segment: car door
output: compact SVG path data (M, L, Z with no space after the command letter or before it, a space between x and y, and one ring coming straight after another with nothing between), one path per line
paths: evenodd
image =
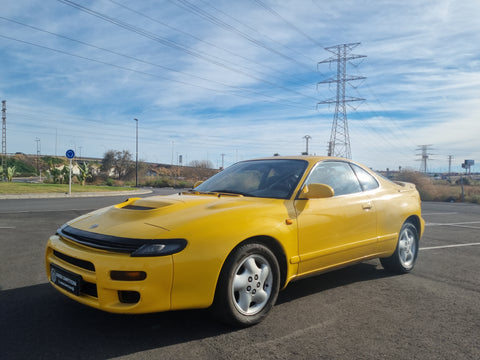
M357 177L348 162L340 161L324 161L317 164L308 177L304 185L315 183L327 184L332 187L335 193L333 197L317 199L295 200L295 207L297 214L299 255L299 275L305 274L338 266L361 259L366 256L375 253L377 232L375 207L368 195L363 192Z

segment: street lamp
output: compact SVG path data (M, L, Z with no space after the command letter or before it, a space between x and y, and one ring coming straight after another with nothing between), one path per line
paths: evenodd
M134 186L138 187L138 120L137 118L133 119L136 121L136 185Z
M305 153L302 154L307 155L309 154L308 147L308 143L310 138L311 140L311 136L307 135L306 135L303 137L306 141L306 149Z

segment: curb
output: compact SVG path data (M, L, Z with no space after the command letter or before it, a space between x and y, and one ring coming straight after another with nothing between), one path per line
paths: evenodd
M69 198L92 197L107 197L111 196L132 195L140 195L152 193L152 190L135 190L131 191L122 191L100 192L88 192L78 193L72 192L70 196L68 193L47 193L15 194L0 194L0 199L39 199L62 198Z

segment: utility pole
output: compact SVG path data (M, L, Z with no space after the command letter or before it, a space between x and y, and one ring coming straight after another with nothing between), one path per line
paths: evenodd
M430 151L432 145L420 145L417 147L417 151L421 151L421 153L415 155L420 156L422 158L418 160L421 161L420 172L427 173L428 171L428 165L427 163L430 158L431 153L429 153L429 149Z
M306 135L302 138L306 140L306 151L301 155L307 155L309 154L308 143L310 138L311 140L311 136L307 135Z
M36 146L37 148L36 159L37 169L37 173L38 173L40 177L40 182L41 180L41 173L39 168L39 164L40 146L40 138L36 137L35 140L37 144Z
M221 154L222 160L222 166L221 168L223 171L224 167L224 159L226 155L227 154L223 153Z
M136 185L134 186L138 187L138 120L139 119L135 118L136 126L136 177L135 175Z
M2 161L1 163L3 171L3 174L0 175L0 180L3 180L4 177L6 177L7 169L7 160L6 155L7 157L6 142L6 100L3 100L2 103Z
M449 164L448 171L448 179L450 179L451 172L451 168L452 160L454 156L452 155L448 155Z
M332 99L328 99L317 103L317 106L321 104L335 104L335 111L333 119L330 139L328 149L328 156L335 156L347 158L351 159L351 151L347 117L346 104L349 102L366 100L365 99L347 96L345 94L345 86L348 82L356 80L362 80L366 78L362 76L347 76L347 62L352 60L366 57L366 55L359 55L351 54L352 50L357 47L360 43L344 44L324 48L328 51L335 54L329 58L322 61L318 62L317 66L326 63L337 63L337 72L335 78L329 78L319 82L316 84L336 84L336 97Z

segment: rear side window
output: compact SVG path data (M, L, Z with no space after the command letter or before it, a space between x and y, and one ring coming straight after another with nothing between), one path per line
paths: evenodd
M351 164L360 183L362 187L363 191L366 191L375 189L379 187L379 185L377 181L373 176L363 169L357 165Z
M306 183L307 185L313 183L322 183L330 186L334 189L335 196L361 192L362 190L356 175L348 163L344 162L326 161L318 164L312 171Z

